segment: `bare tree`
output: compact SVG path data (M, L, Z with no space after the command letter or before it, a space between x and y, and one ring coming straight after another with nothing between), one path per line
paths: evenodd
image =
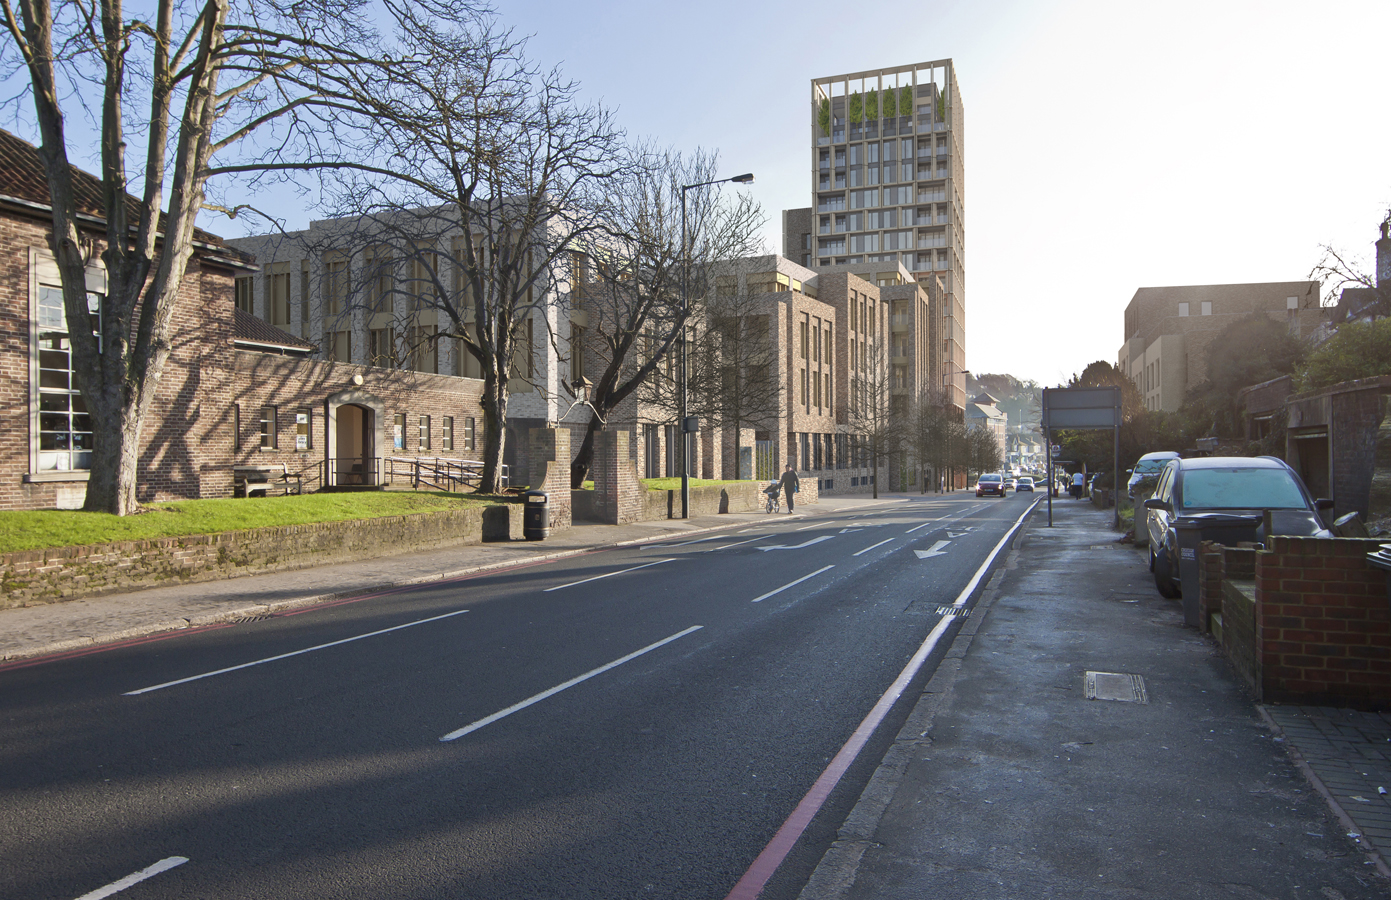
M438 330L415 340L455 339L480 366L484 428L481 492L496 492L500 487L511 375L527 376L528 350L543 341L566 258L605 223L606 183L632 166L609 111L579 102L576 85L555 69L543 70L526 57L524 42L484 17L474 29L440 30L431 22L411 21L406 31L412 51L436 60L434 68L392 73L392 78L361 87L376 112L374 131L389 178L344 177L337 185L339 211L359 215L360 231L351 239L383 250L398 268L393 283L408 310L437 312ZM358 296L359 303L371 300L371 291Z
M67 323L90 321L84 271L99 253L106 270L108 287L95 330L69 326L74 372L92 422L94 447L84 509L125 515L137 509L136 484L142 427L169 354L172 311L194 248L196 216L206 206L208 179L218 174L261 173L337 165L362 146L354 140L364 109L353 101L353 86L366 70L380 71L389 55L358 0L307 0L289 5L267 0L209 0L189 6L158 0L151 16L128 16L120 0L0 0L8 40L0 51L9 67L24 70L36 113L51 204L55 252ZM69 114L80 108L100 123L102 235L94 241L92 226L82 223L70 158ZM420 59L400 56L389 65L407 72L421 67ZM132 171L126 150L134 143L138 155Z
M962 462L960 451L964 430L961 409L953 404L947 391L941 387L929 384L919 391L916 405L911 412L908 443L919 461L933 470L936 486L939 491L944 478L950 478L952 469Z
M716 262L744 257L756 249L763 216L757 205L744 194L729 199L712 184L686 191L687 254L682 252L681 186L713 181L718 160L713 154L697 153L690 157L640 148L628 173L609 182L602 231L586 244L583 254L571 257L572 303L582 307L590 324L575 338L582 342L586 371L594 374L589 400L594 413L572 466L572 486L584 482L592 463L594 435L617 407L631 400L675 417L677 373L674 356L689 322L702 322ZM683 277L689 303L683 301Z
M1356 311L1377 318L1391 316L1391 278L1378 278L1376 271L1369 271L1364 262L1328 244L1320 245L1321 256L1310 272L1309 277L1320 282L1324 298L1340 296L1346 291L1353 292L1354 297L1360 296L1361 302L1356 304ZM1391 212L1380 225L1380 233L1383 240L1391 236Z
M969 474L972 469L979 475L987 472L1000 470L1003 461L998 441L985 427L977 425L964 428L964 456L969 481Z
M744 429L775 431L783 397L782 383L777 377L777 322L780 305L768 295L740 286L733 267L713 278L713 294L705 298L705 316L697 331L696 349L691 358L691 413L700 416L707 427L731 430L737 478L744 475L739 471Z
M877 475L880 463L886 464L905 445L909 432L906 420L892 393L893 388L883 340L867 345L864 368L852 369L848 385L850 398L846 411L847 433L857 439L872 473L873 496L877 499L879 483Z

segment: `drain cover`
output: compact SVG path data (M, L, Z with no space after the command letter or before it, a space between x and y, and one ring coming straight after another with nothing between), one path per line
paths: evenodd
M1085 677L1085 697L1090 700L1106 700L1147 703L1148 701L1143 679L1140 675L1130 674L1087 671Z
M938 615L950 617L969 617L972 611L963 607L947 606L939 606L936 611Z

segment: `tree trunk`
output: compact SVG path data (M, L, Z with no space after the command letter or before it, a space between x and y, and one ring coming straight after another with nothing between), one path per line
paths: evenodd
M482 458L483 468L478 492L492 494L501 493L501 475L504 457L507 396L506 382L497 377L495 373L485 370L485 380L482 401L485 434ZM517 473L509 473L511 479L517 479Z
M571 490L577 490L581 488L588 475L593 463L594 437L597 431L602 427L599 423L597 417L591 417L581 444L571 466Z

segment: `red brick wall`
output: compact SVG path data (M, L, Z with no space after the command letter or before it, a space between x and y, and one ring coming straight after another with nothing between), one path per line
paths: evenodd
M1376 709L1391 708L1391 612L1388 608L1386 573L1366 565L1365 555L1379 545L1377 540L1307 538L1276 536L1268 541L1269 551L1256 554L1255 574L1257 594L1256 642L1262 656L1262 700Z
M211 488L204 488L207 454L217 451L217 435L208 433L215 420L204 408L208 395L215 395L224 381L231 350L232 270L203 264L192 258L173 313L173 345L143 431L138 494L140 499L196 497L219 492L221 473L215 475ZM30 464L29 373L30 248L49 249L49 221L7 213L0 215L0 509L53 508L59 491L85 491L84 482L25 483ZM225 492L230 492L231 479L228 471Z

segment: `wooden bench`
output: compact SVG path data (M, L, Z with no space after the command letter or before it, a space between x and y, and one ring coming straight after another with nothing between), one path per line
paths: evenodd
M242 497L301 494L303 487L300 473L290 473L284 464L279 465L244 465L234 466L234 496Z

